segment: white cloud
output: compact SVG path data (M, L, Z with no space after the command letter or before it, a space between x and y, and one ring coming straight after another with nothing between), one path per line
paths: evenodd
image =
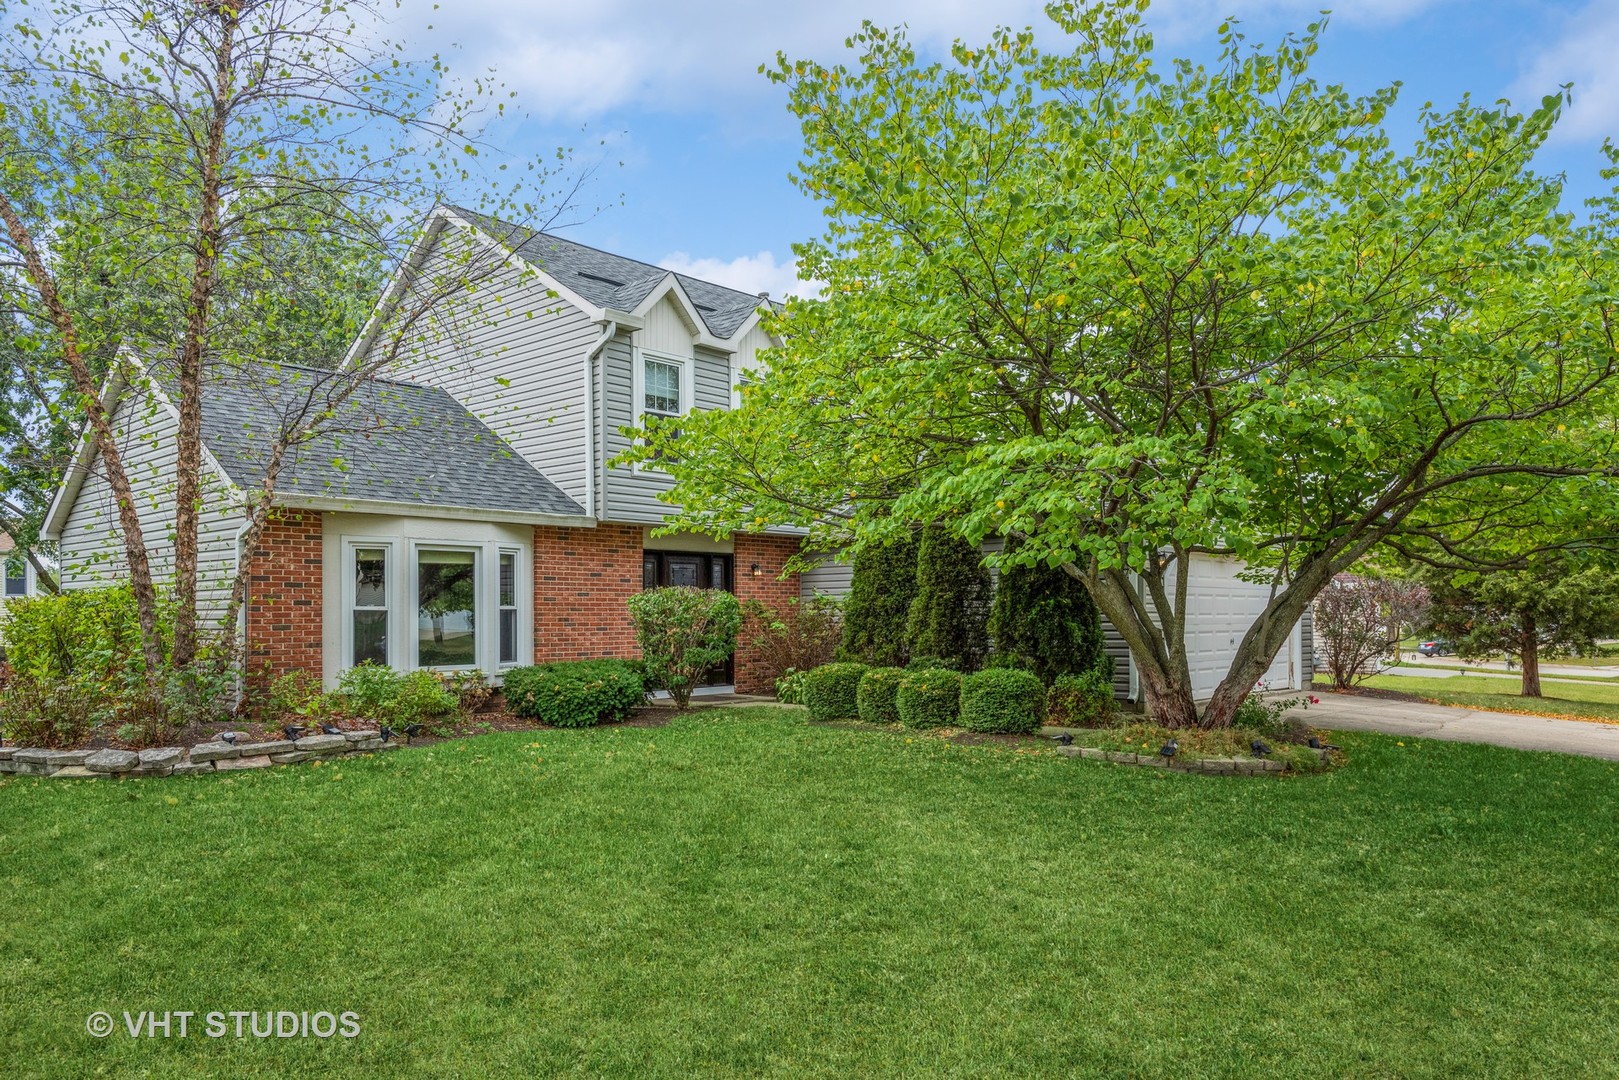
M1534 56L1507 94L1517 106L1526 110L1535 107L1544 96L1556 93L1561 85L1573 82L1572 100L1553 135L1554 141L1569 142L1619 136L1619 25L1619 11L1610 0L1594 0L1585 9L1568 19L1560 38Z
M744 255L728 260L709 257L695 258L685 252L673 252L658 261L658 265L685 275L751 293L768 292L773 299L780 300L790 295L813 297L819 294L821 283L798 281L796 260L778 261L771 251L765 250L753 255Z
M446 53L463 76L492 69L519 94L524 109L548 119L585 119L624 106L727 112L772 94L757 68L780 50L792 56L831 60L843 54L843 42L866 18L884 27L907 23L912 41L935 51L956 39L982 42L997 24L1048 26L1041 0L825 0L817 3L787 3L762 0L689 0L681 4L638 0L488 0L437 7L428 0L405 0L398 30L410 42ZM1207 33L1229 14L1255 20L1277 18L1298 29L1315 17L1322 0L1158 0L1148 18L1169 42L1191 33ZM1356 0L1339 18L1348 23L1393 23L1446 0Z

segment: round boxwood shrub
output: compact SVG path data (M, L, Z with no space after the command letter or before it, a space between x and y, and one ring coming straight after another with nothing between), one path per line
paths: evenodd
M942 669L926 669L907 672L900 681L896 699L896 708L901 723L913 729L954 725L959 717L960 692L962 677L958 672Z
M1054 680L1047 697L1047 721L1053 725L1089 728L1111 727L1115 725L1120 717L1113 695L1111 659L1104 657L1102 663L1082 675L1061 675Z
M867 665L859 663L830 663L812 670L804 680L803 697L812 719L823 721L853 719L859 716L857 700L859 682L868 670Z
M562 662L510 669L504 673L503 690L507 705L515 715L536 719L555 727L575 728L591 726L608 719L621 720L644 701L646 691L644 669L638 662L613 659Z
M1040 678L1031 672L1006 667L979 672L962 679L960 691L960 709L962 726L973 732L1026 734L1038 731L1042 723L1045 710L1046 689Z
M891 667L879 667L868 670L860 680L857 693L857 706L860 719L871 724L892 724L900 722L896 700L900 682L906 673L903 669Z

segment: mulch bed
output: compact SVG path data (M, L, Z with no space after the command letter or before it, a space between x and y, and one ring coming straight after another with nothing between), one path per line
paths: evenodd
M437 734L424 730L412 740L400 735L400 741L411 745L422 746L455 739L499 732L562 730L510 713L498 696L489 705L466 717L445 717L423 724L423 729L433 729ZM230 731L238 732L242 743L273 741L285 738L281 725L267 724L243 717L230 722L190 725L166 738L161 745L190 748L199 744L217 741L220 733ZM635 710L622 721L611 721L597 726L603 728L654 728L666 726L677 713L671 705L648 705ZM63 749L143 749L145 744L132 744L119 739L112 731L103 730L81 745ZM369 721L334 720L329 722L340 730L375 729L381 725ZM306 735L320 733L319 721L300 733ZM692 712L706 707L693 704Z
M1351 689L1343 690L1329 688L1313 692L1345 697L1360 697L1403 702L1420 703L1429 700L1410 693L1387 689L1358 686Z

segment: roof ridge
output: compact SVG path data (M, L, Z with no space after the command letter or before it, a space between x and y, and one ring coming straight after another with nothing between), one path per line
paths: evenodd
M736 294L740 298L750 298L755 301L766 300L763 296L707 279L691 275L564 236L508 221L483 212L451 204L445 204L446 209L460 214L474 216L510 229L522 229L528 233L530 239L542 239L558 241L611 258L629 262L656 272L659 276L674 275L677 279L693 281L709 287ZM623 285L637 284L643 278L635 282L627 282ZM738 307L743 305L739 298Z

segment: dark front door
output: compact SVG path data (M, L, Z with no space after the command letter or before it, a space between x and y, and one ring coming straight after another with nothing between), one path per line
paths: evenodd
M678 586L719 589L733 591L733 561L730 555L643 551L643 588ZM703 685L728 685L734 682L734 665L729 659L723 667L711 672Z

